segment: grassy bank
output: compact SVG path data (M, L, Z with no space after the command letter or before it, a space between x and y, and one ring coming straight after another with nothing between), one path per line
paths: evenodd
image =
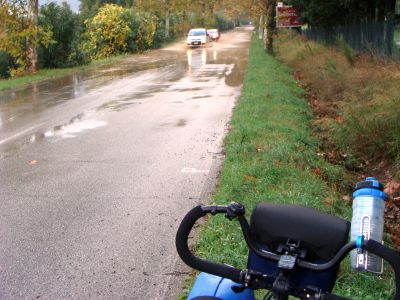
M258 40L253 39L250 52L249 62L241 98L234 112L231 124L231 130L226 139L225 145L226 157L218 186L213 201L219 204L226 204L234 200L245 204L248 214L257 202L266 201L281 203L294 203L314 208L349 219L351 215L350 203L342 201L342 196L337 191L339 186L347 184L342 168L329 163L318 154L318 141L313 137L311 127L313 116L309 107L302 97L304 91L293 78L289 69L270 56L266 55ZM245 268L247 251L237 222L229 222L223 217L211 217L202 230L195 249L200 256ZM349 263L345 261L342 265L335 291L339 294L356 299L388 299L393 289L393 284L389 279L349 271Z
M400 212L400 202L395 200L399 191L391 191L387 186L400 180L400 93L398 89L400 82L400 62L358 54L342 41L338 43L338 48L329 47L307 40L296 34L286 31L280 31L275 44L278 59L292 67L297 80L306 89L306 95L315 115L313 123L314 132L320 141L320 153L333 163L343 165L356 181L368 174L373 175L386 185L388 194L394 201L387 201L385 213L385 227L394 246L400 251Z
M56 69L45 69L39 70L36 74L32 75L27 75L14 78L6 79L0 79L0 91L19 87L23 86L23 85L48 79L53 78L60 77L71 74L92 69L101 66L116 63L124 59L130 55L125 54L121 55L99 60L94 61L87 65L70 68Z
M293 33L282 31L279 35L276 44L276 51L279 59L292 67L299 83L305 87L316 117L314 124L322 143L322 150L328 159L341 164L351 171L376 174L381 181L389 181L391 176L400 179L400 94L398 88L400 84L400 63L393 61L378 59L363 55L359 55L343 42L339 42L339 48L330 48L314 42L308 41Z

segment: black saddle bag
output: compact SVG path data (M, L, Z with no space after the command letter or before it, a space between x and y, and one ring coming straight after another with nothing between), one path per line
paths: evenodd
M286 205L262 202L258 204L253 211L250 222L250 226L251 232L257 243L260 248L277 253L288 243L299 246L305 256L304 260L314 263L324 263L332 259L339 250L348 240L350 226L349 222L340 218L309 208L296 205ZM310 271L297 267L290 272L290 281L294 288L298 289L310 286L318 287L326 292L331 292L335 283L339 266L338 266L323 272ZM250 250L248 260L248 268L262 272L269 275L278 276L277 262L272 261L261 258Z

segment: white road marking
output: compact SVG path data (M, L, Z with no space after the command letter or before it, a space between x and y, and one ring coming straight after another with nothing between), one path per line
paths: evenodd
M180 171L183 173L207 173L210 171L208 170L198 170L195 168L184 168Z
M44 124L42 123L37 125L36 125L23 130L18 133L15 134L9 137L2 140L0 140L0 145L5 143L22 135Z

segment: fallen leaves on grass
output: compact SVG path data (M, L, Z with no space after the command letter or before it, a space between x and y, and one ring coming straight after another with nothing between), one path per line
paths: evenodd
M350 206L351 208L352 204L352 200L351 196L347 195L343 195L342 198L342 199L346 205Z
M333 205L334 200L332 198L328 197L327 197L323 200L323 204L328 207Z
M321 169L319 168L315 168L312 170L315 175L320 176L322 173Z
M244 175L244 181L247 182L252 182L257 180L258 179L254 176L250 175Z
M389 233L391 239L398 251L400 251L400 191L400 183L393 179L386 187L384 191L388 196L388 200L385 207L385 227Z
M400 183L393 179L386 187L384 191L386 193L391 197L393 197L395 193L399 194L400 192Z

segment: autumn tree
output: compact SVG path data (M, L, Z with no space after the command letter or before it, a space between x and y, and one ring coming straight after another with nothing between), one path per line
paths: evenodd
M155 40L155 35L157 31L158 25L158 20L157 16L151 13L146 12L138 12L134 14L134 18L131 24L131 29L133 34L134 50L143 51L153 47Z
M211 27L214 25L215 21L214 10L215 12L215 7L218 2L217 0L190 0L190 6L191 10L197 13L199 20L199 26L204 27Z
M113 4L106 4L100 8L97 14L92 18L86 20L85 23L87 27L87 36L88 40L85 45L86 50L91 53L93 59L108 57L126 50L128 45L126 40L131 32L127 18L127 9Z
M180 33L187 32L190 26L187 26L188 20L190 24L196 26L204 26L205 15L202 8L205 1L203 0L135 0L135 7L142 11L151 12L158 16L164 20L164 37L168 39L171 35L172 31ZM173 17L180 18L180 21L177 28L172 28L171 24L171 20ZM196 21L189 20L194 16L196 16L196 19L200 20L197 24Z
M37 25L37 21L36 16L31 16L37 14L35 11L38 2L29 4L21 0L19 1L0 0L0 20L3 20L0 24L0 50L12 56L17 66L10 71L11 75L15 75L24 71L29 72L36 72L37 68L37 54L36 49L39 44L46 46L51 42L52 32L47 28L43 28Z
M83 18L86 19L94 17L98 12L101 7L107 4L113 4L124 7L128 7L127 8L132 6L132 0L80 0L81 4L80 5L80 12Z
M177 2L176 0L136 0L135 3L135 8L143 12L153 13L156 15L163 16L165 21L164 32L164 37L169 39L170 35L170 24L171 16L175 11L176 6Z
M226 0L221 0L216 3L215 9L218 13L222 14L225 18L233 20L250 19L256 22L255 18L258 18L260 14L260 10L254 4L255 0L244 0L240 1Z
M224 4L228 6L231 11L241 11L246 10L252 18L254 23L258 29L259 33L259 38L263 40L264 47L269 53L273 53L273 35L275 31L275 16L276 0L240 0L242 1L234 0L224 0Z

